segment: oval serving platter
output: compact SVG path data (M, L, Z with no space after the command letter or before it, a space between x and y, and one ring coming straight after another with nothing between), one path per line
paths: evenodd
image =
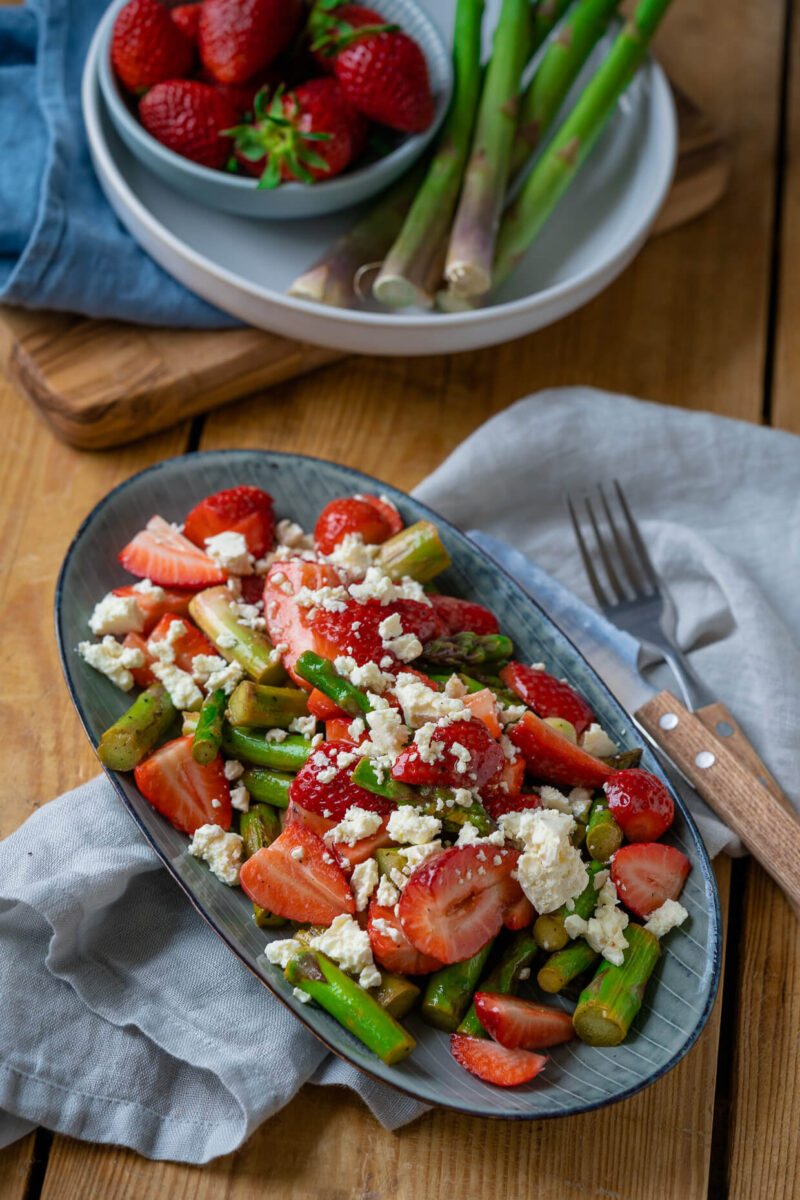
M424 1102L491 1118L539 1119L574 1114L619 1101L646 1087L672 1068L694 1043L709 1016L719 981L721 957L720 912L714 877L696 826L675 794L676 820L666 839L687 853L693 866L681 898L691 919L668 937L640 1013L625 1043L612 1049L593 1048L576 1041L551 1049L546 1069L531 1084L512 1090L485 1084L462 1070L449 1053L449 1038L412 1015L405 1022L419 1042L411 1056L398 1066L385 1066L324 1011L297 1002L281 971L268 962L263 951L271 935L254 924L246 895L219 882L203 863L187 854L188 840L145 802L130 777L108 771L109 778L138 827L198 911L237 956L329 1049L368 1074ZM414 499L360 472L323 460L274 452L233 450L190 454L156 464L119 485L86 517L67 552L56 587L55 620L60 655L70 695L93 746L131 700L81 660L74 647L87 636L89 614L100 596L130 579L117 562L117 553L154 513L178 522L203 496L244 482L261 486L275 498L277 515L294 519L311 529L321 508L335 496L381 489L394 501L408 522L424 517L435 520L454 563L441 578L449 592L470 597L492 608L523 661L544 660L556 675L567 677L587 698L604 728L622 745L632 746L631 721L571 642L532 600L461 532ZM646 749L642 765L665 779L657 762ZM569 1007L560 997L547 1001Z

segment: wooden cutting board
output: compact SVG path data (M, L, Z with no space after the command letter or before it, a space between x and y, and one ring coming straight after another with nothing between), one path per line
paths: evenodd
M99 449L128 442L341 358L338 352L311 346L249 327L216 332L155 328L55 313L2 308L0 312L0 363L16 388L37 410L58 438L83 449ZM679 162L673 186L653 231L660 234L705 212L723 195L729 178L728 149L704 114L676 87L680 132Z

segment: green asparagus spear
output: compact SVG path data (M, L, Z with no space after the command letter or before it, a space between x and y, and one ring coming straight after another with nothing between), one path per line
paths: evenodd
M223 727L222 744L225 751L231 756L257 765L279 770L295 772L299 771L311 753L311 742L299 735L289 735L282 741L269 741L262 731L241 727L233 727L226 721Z
M592 859L602 864L607 864L614 853L620 848L623 838L622 831L609 810L607 801L603 795L593 802L586 828L586 848Z
M283 809L288 808L289 798L289 792L294 776L264 767L257 766L246 769L241 778L241 782L245 787L252 798L259 802Z
M542 0L539 4L534 6L531 24L531 55L540 47L574 0Z
M281 823L278 815L273 808L265 804L251 804L248 811L240 815L240 834L242 838L244 855L245 859L249 858L259 850L271 844L281 834Z
M441 540L436 527L430 522L421 520L403 529L381 545L376 560L377 564L395 581L409 577L421 583L426 583L450 565L451 559Z
M208 764L218 755L221 745L222 729L227 699L224 689L219 688L206 698L193 733L192 755L195 761L201 764Z
M510 658L513 653L513 642L503 635L497 634L480 635L470 632L461 632L427 643L424 647L423 654L428 661L456 666L463 664L500 663Z
M299 688L277 687L257 684L248 680L239 684L231 695L228 705L227 718L232 726L253 726L271 728L287 728L295 718L308 716L306 693Z
M523 971L528 970L538 951L538 947L529 928L514 934L511 940L503 951L497 963L480 985L480 990L502 994L515 995ZM487 1035L477 1016L473 1002L458 1028L457 1032L482 1037Z
M177 711L163 685L157 681L140 694L131 706L102 736L97 748L97 754L103 764L113 770L122 771L131 771L164 736L176 717Z
M582 937L568 944L562 949L551 955L539 970L537 980L539 987L547 993L554 994L560 991L575 978L589 968L599 957L598 952L594 951Z
M195 595L189 603L189 609L191 616L214 645L220 655L228 661L238 663L256 683L278 684L286 677L280 658L265 635L240 623L234 605L236 601L226 586L220 586L207 589Z
M475 799L467 806L454 803L452 788L425 788L415 789L378 771L371 759L362 758L351 775L353 782L369 791L400 804L414 805L427 815L437 816L441 819L445 830L456 831L467 823L473 824L480 835L485 836L495 831L497 826L479 801Z
M420 994L420 988L414 984L406 977L381 970L381 984L369 991L381 1007L399 1021L412 1009Z
M421 1008L421 1015L426 1022L448 1032L454 1032L464 1016L477 985L493 944L493 939L470 959L449 965L434 973L429 978Z
M535 939L540 948L548 952L552 952L562 949L569 940L564 925L567 915L578 915L587 919L593 914L597 904L597 891L594 884L594 878L604 867L601 863L592 861L586 865L589 879L585 888L574 900L572 909L565 904L552 913L540 915L534 924L533 929Z
M624 1040L632 1022L641 1007L645 986L659 958L660 950L658 937L638 924L629 924L625 931L628 947L624 952L621 967L604 961L588 986L582 991L573 1015L573 1023L579 1038L586 1043L595 1046L615 1046Z
M295 669L297 674L311 684L345 711L354 716L360 716L371 710L371 705L365 693L347 680L338 676L332 663L311 651L306 651L296 660Z
M322 953L309 950L299 953L288 964L285 974L290 983L306 992L385 1063L390 1066L401 1061L409 1055L416 1044L414 1039L375 998L341 970Z
M643 751L641 747L636 748L613 755L609 756L601 756L601 760L616 771L619 771L638 767L640 762Z
M469 694L473 694L484 689L486 685L468 675L460 672L446 671L442 671L437 667L432 667L431 670L425 670L425 665L420 665L420 670L439 686L444 687L455 674L456 676L467 689Z
M410 804L415 805L420 802L420 793L409 785L395 780L383 770L379 770L371 759L364 757L359 761L351 775L352 781L358 785L375 794L399 804Z

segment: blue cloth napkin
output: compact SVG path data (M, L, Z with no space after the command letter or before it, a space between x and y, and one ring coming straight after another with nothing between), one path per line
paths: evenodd
M0 7L0 303L73 312L92 317L113 318L149 324L217 328L239 323L191 293L159 268L121 226L101 191L90 160L80 103L80 84L88 46L108 0L31 0L23 7Z

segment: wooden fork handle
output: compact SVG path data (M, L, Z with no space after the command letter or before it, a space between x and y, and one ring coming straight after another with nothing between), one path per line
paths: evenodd
M776 796L757 776L764 774L761 765L757 775L734 753L730 741L711 732L697 714L691 713L669 692L663 691L639 709L635 715L645 729L691 782L704 800L736 834L781 888L795 912L800 918L800 823L785 798ZM750 747L751 754L760 765L760 760Z

